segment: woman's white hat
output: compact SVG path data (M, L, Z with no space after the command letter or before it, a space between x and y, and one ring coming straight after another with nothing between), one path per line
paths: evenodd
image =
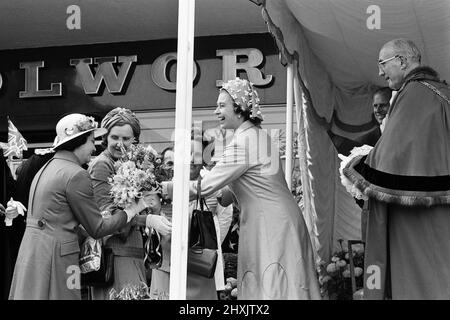
M56 137L53 144L53 148L57 148L64 144L81 135L89 132L94 131L94 137L96 138L103 135L107 133L107 130L104 128L98 128L98 124L93 117L89 117L85 115L77 113L73 113L75 114L70 114L64 117L59 120L56 126Z

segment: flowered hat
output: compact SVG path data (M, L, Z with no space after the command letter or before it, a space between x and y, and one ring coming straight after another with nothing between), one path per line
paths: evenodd
M260 100L256 91L254 88L252 83L244 79L237 78L233 80L230 80L223 84L221 90L228 92L236 104L240 107L242 111L249 111L251 119L257 118L263 120L261 109L259 104Z
M94 136L97 137L101 136L107 133L107 130L103 128L98 128L98 124L93 117L89 117L83 114L73 113L75 114L70 114L60 119L57 124L56 129L56 137L53 144L53 148L57 148L75 138L81 135L89 132L94 131Z

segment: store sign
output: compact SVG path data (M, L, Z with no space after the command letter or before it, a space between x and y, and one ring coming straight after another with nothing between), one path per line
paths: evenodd
M132 65L137 63L138 55L129 56L110 56L87 58L80 58L70 59L69 64L76 68L77 74L87 95L98 95L102 82L104 82L109 93L118 94L124 94L126 90L125 84L128 77L132 77ZM264 76L258 67L262 64L264 57L261 51L255 48L242 48L238 49L216 50L216 57L222 57L222 79L216 80L216 86L220 87L223 82L236 78L239 71L245 71L250 82L257 86L268 86L273 80L272 74ZM25 70L25 89L19 92L19 98L30 98L57 97L63 94L62 82L51 83L49 89L39 89L39 72L49 72L38 70L44 67L45 61L20 62L20 68ZM176 52L169 52L161 55L154 60L150 70L152 81L161 89L172 91L176 89L176 82L169 78L170 70L176 62L177 58ZM194 62L194 69L193 82L198 75L197 66Z

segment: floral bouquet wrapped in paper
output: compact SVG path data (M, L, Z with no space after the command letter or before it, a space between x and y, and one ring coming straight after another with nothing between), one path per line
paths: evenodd
M137 199L143 197L144 192L157 193L161 193L161 187L160 183L163 179L160 167L162 162L159 154L150 146L145 146L141 144L131 145L128 150L122 149L123 157L116 162L115 166L116 172L113 176L109 178L109 183L112 187L110 193L113 198L115 204L119 207L123 208L131 204Z

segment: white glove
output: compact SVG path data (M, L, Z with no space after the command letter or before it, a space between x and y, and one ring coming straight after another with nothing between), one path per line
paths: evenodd
M154 228L161 236L169 236L171 233L171 227L172 227L171 223L166 217L158 215L150 214L148 214L146 220L146 225L149 229L150 227Z
M130 222L133 217L138 214L146 208L148 207L148 206L142 197L141 197L137 203L136 202L126 207L124 210L126 212L127 216L127 223Z
M19 214L23 216L24 216L24 212L28 210L26 208L21 202L13 200L12 196L11 198L7 204L7 208L5 211L6 216L5 219L5 225L8 226L12 226L12 222L14 218L16 218Z

